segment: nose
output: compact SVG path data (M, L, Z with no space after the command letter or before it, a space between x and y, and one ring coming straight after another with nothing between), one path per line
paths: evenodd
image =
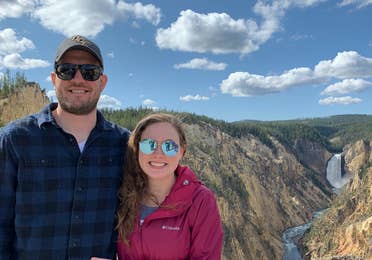
M157 145L154 151L154 154L163 154L162 150L160 145Z
M84 81L84 79L79 69L78 68L73 78L72 79L72 80L77 81Z

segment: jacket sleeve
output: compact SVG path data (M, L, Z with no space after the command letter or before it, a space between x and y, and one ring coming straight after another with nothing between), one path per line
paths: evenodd
M5 260L12 259L14 254L14 239L15 235L14 226L15 198L16 181L17 171L17 164L12 152L11 144L0 128L0 259Z
M201 188L197 193L193 201L190 212L191 245L190 255L190 259L221 259L223 240L223 232L221 220L217 204L214 196L212 192L204 186L201 186Z

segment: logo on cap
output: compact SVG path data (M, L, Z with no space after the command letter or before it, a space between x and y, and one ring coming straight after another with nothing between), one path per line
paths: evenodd
M75 35L77 36L73 36L71 39L71 40L84 46L88 46L87 47L89 46L89 42L86 40L87 39L79 35Z

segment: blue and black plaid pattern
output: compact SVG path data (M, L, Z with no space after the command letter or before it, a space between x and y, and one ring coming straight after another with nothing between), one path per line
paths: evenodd
M115 223L115 211L118 204L117 191L120 186L125 149L129 134L128 131L105 120L98 111L97 124L89 136L82 154L74 137L57 126L51 115L51 111L56 108L56 104L51 104L39 113L11 123L0 130L0 259L4 260L9 259L71 259L88 260L93 256L108 258L114 258L116 237L113 231Z

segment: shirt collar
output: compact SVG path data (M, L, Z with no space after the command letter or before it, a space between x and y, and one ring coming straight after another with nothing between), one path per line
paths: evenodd
M53 124L57 125L55 120L52 114L52 110L53 111L57 108L58 104L59 103L53 102L44 107L37 116L37 121L40 128L43 124ZM111 130L112 128L112 123L106 121L104 117L101 112L97 110L97 117L96 128L104 130Z

